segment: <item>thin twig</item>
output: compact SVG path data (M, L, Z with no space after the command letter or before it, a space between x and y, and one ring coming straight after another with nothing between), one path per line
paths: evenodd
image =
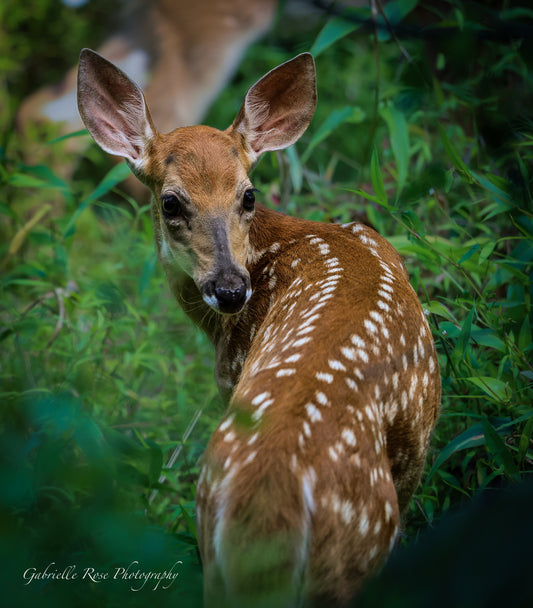
M47 343L45 349L48 349L55 340L63 327L65 316L65 309L64 298L70 296L69 292L61 288L56 288L54 291L58 301L59 311L59 317L55 329Z
M202 409L196 411L184 433L180 444L176 446L167 462L165 469L170 469L173 467L180 455L184 444L185 444L199 419L203 411ZM149 504L151 504L159 492L158 487L151 492L149 499ZM165 473L162 473L158 480L158 484L161 485L165 482L167 478Z

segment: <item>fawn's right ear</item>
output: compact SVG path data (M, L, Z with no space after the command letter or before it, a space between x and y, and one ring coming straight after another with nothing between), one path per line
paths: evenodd
M78 75L78 108L82 119L89 132L100 147L108 153L123 157L132 165L133 169L142 170L144 162L147 143L153 138L155 131L142 90L117 67L90 49L82 49L80 56Z

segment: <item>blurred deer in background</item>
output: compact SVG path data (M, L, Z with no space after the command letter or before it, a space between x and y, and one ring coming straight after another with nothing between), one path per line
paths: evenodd
M236 69L244 52L250 43L266 32L270 26L278 0L137 0L125 5L121 28L103 43L98 51L131 75L141 86L146 87L146 95L158 128L166 133L177 126L194 124L201 120L215 97ZM27 99L20 110L18 119L22 129L26 123L42 120L61 122L66 134L83 128L76 105L77 66L71 69L60 84L44 88Z
M223 132L206 126L178 128L165 136L156 130L142 91L124 73L96 53L85 49L80 57L78 95L80 114L91 135L105 151L125 158L137 177L152 190L152 213L157 250L174 296L189 316L208 335L216 349L216 380L229 405L205 452L197 492L197 529L204 571L205 606L252 607L347 606L365 579L383 563L397 539L401 516L419 482L440 401L439 369L431 332L400 257L386 240L364 224L333 225L291 218L255 203L255 191L248 174L263 153L288 147L298 139L310 123L316 104L315 71L312 55L304 53L268 73L251 87L233 124Z
M129 73L145 88L156 125L164 133L178 126L194 124L203 118L209 107L222 88L232 76L248 46L269 29L277 4L277 0L136 0L125 4L120 29L103 42L98 51ZM57 123L61 134L65 135L84 128L77 109L76 98L77 66L71 69L60 83L42 88L25 100L17 116L18 128L23 132L31 125L47 122ZM65 145L69 153L79 155L87 146L87 139L78 137L67 141ZM147 193L137 180L130 178L123 185L135 197L146 197ZM57 172L66 177L75 164L63 163L56 165ZM31 162L35 162L31 148Z

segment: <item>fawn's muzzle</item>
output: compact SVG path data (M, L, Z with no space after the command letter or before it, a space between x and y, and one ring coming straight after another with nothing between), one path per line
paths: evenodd
M234 314L240 312L251 296L251 287L249 278L240 274L236 274L229 277L222 277L208 282L203 289L203 300L210 306L219 312L225 314Z

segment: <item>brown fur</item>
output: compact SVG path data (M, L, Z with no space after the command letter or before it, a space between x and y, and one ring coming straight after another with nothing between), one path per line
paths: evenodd
M152 128L147 109L144 119L137 112L143 105L142 93L119 72L109 80L109 69L98 56L84 51L80 68L80 108L95 139L107 150L125 156L153 193L152 209L156 242L173 293L186 312L209 336L216 348L216 379L229 407L204 453L197 493L197 528L204 569L206 606L248 607L347 606L364 580L384 562L397 537L401 515L418 483L441 398L439 369L430 330L400 257L386 240L362 224L330 225L288 217L257 204L255 213L244 206L244 194L252 188L247 173L262 152L291 145L310 122L316 100L313 59L306 53L272 71L252 87L233 125L223 132L207 127L181 128L167 135L146 135ZM213 282L223 291L238 294L237 286L251 286L245 298L241 289L234 315L220 315L221 296L211 289ZM179 212L168 215L162 202L170 195L180 202ZM119 138L126 113L137 132ZM91 89L111 100L104 114Z

